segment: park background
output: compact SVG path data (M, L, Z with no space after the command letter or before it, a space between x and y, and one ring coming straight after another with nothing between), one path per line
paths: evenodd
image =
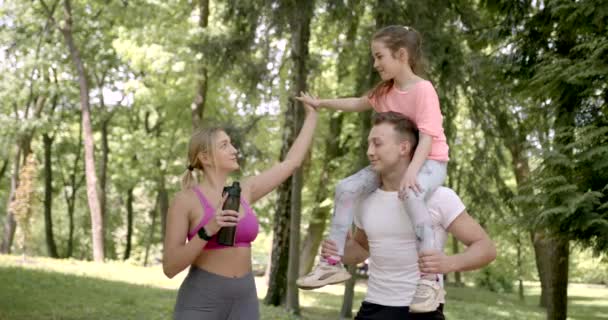
M451 157L446 185L457 191L469 211L488 231L499 249L496 261L480 271L448 274L447 317L453 319L608 319L608 0L544 1L269 0L265 1L209 0L0 0L0 319L169 319L182 274L171 281L162 274L161 263L165 214L186 167L187 142L194 128L209 124L224 124L240 149L242 171L232 178L254 174L282 158L303 121L303 110L291 98L304 90L321 97L362 96L380 80L373 69L369 45L374 30L393 24L410 26L421 32L426 60L425 78L432 81L439 95ZM276 191L255 205L262 231L254 245L254 260L263 319L332 319L351 316L357 310L365 290L365 278L311 292L297 291L295 279L310 269L330 220L335 182L365 166L366 135L370 127L370 113L345 113L322 110L313 148L303 167ZM465 249L451 238L445 250L451 254Z

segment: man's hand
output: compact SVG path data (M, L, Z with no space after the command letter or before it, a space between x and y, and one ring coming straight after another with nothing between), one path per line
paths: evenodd
M419 258L418 262L420 271L421 273L438 274L444 274L456 271L452 260L450 256L446 256L442 251L436 250L426 250L419 253Z
M326 259L327 259L333 256L338 256L338 252L337 247L334 241L327 239L325 239L322 243L321 256Z
M339 257L338 249L336 243L333 241L329 239L324 239L321 245L321 256L326 259L332 257ZM348 243L348 242L352 237L350 229L347 234L346 241L344 242Z

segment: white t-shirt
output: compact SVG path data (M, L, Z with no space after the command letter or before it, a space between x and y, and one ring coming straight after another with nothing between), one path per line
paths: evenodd
M365 231L369 245L369 271L368 288L365 301L386 306L409 306L415 291L417 282L419 278L418 258L414 228L401 200L398 200L398 192L389 192L378 189L367 198L362 201L358 211L353 219L357 227ZM464 211L465 207L458 195L451 189L444 187L439 187L428 199L427 206L431 215L433 227L438 245L443 248L447 238L447 229L457 216ZM443 278L440 283L443 287Z

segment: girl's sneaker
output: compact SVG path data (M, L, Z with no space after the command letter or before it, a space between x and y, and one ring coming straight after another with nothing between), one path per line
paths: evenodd
M350 274L341 263L331 264L322 259L313 269L310 273L299 278L296 282L297 286L301 289L308 290L319 288L331 284L335 284L343 282L351 278Z
M445 292L437 280L430 280L421 278L418 282L415 294L409 307L410 312L415 313L419 313L432 312L436 310L439 306L441 300L445 294Z

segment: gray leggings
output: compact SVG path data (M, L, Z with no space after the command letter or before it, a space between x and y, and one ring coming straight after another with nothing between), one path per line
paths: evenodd
M174 311L174 320L181 320L257 320L260 318L259 311L259 306L254 278L252 272L240 278L231 278L211 273L196 267L192 266L188 274L179 289Z
M339 255L343 255L347 232L352 224L355 208L359 201L370 194L379 187L380 183L378 175L370 167L366 167L353 175L341 180L336 187L335 195L334 210L329 238L336 243ZM435 189L442 185L446 177L447 171L447 163L433 160L426 160L417 175L417 181L423 191L419 194L415 194L412 190L408 190L408 196L404 201L405 208L415 228L417 239L417 245L419 249L438 249L432 228L432 221L425 202L428 196L433 193ZM340 260L340 256L335 259Z

